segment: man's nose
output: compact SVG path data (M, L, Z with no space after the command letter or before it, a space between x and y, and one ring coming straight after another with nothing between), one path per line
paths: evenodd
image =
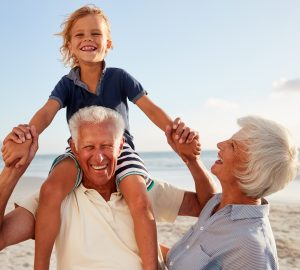
M102 162L104 158L103 153L100 151L99 150L96 154L96 157L97 161Z

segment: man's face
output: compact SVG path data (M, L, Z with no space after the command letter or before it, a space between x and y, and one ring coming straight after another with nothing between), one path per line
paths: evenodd
M72 142L71 146L74 153L79 162L84 174L83 179L83 183L86 188L92 188L97 190L110 186L114 183L114 176L118 157L123 146L123 139L117 141L114 136L115 132L114 126L107 121L100 124L85 123L80 125L78 132L77 150Z

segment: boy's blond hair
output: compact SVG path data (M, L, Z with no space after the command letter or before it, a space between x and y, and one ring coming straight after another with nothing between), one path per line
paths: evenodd
M63 37L63 43L61 47L60 46L60 51L62 55L64 64L72 67L78 66L78 62L76 58L77 57L72 56L68 47L68 41L69 43L71 37L70 34L71 30L73 26L78 20L79 19L84 17L88 15L95 14L99 15L105 21L107 28L107 33L108 39L111 43L110 49L111 47L112 49L112 40L110 28L110 24L108 18L101 9L97 7L94 5L86 5L82 7L71 13L61 25L62 29L64 29L60 32L56 34Z

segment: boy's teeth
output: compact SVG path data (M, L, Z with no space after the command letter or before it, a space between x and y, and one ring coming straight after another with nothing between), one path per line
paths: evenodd
M91 46L84 46L84 48L83 46L81 50L86 51L96 50L95 49L95 47Z

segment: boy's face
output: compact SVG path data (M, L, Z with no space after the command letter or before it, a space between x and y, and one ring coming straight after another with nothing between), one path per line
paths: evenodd
M90 64L93 63L97 63L102 62L108 50L111 46L111 41L108 40L107 30L107 26L103 18L96 14L92 14L81 18L76 21L71 29L70 36L70 40L68 44L69 49L71 54L76 57L80 65L86 63Z

